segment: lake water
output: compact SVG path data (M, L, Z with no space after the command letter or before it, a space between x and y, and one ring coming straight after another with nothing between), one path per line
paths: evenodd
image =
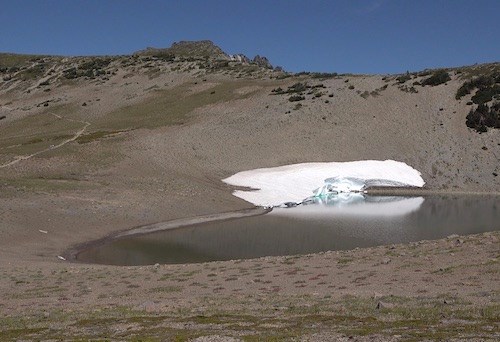
M269 256L305 254L331 250L343 250L356 248L442 238L454 234L465 235L500 230L500 196L439 196L417 197L392 197L353 195L351 196L326 198L316 204L305 205L292 208L276 208L270 214L223 221L206 223L144 235L127 237L115 240L103 245L96 245L80 252L77 256L77 260L90 263L121 265L133 265L191 263L237 259L244 259Z

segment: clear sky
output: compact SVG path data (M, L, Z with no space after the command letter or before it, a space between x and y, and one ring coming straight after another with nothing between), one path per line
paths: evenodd
M279 65L290 71L310 71L368 73L394 73L440 67L500 61L500 0L253 0L0 0L0 52L70 55L105 55L128 54L146 47L168 47L174 41L210 39L228 53L243 53L251 57L257 54L267 56L273 65Z

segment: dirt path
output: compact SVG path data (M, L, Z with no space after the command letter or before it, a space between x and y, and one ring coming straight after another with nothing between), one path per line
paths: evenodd
M59 148L65 145L70 142L74 141L80 137L86 130L91 124L86 121L82 121L78 120L68 119L54 113L50 112L50 114L61 120L65 120L71 122L78 122L84 124L84 125L80 130L76 132L74 136L56 145L52 145L45 149L36 152L29 155L16 157L13 161L0 165L0 169L8 167L16 164L21 161L30 159L35 156L43 153L49 151Z

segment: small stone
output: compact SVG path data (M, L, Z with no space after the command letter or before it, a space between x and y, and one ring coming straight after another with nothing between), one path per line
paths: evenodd
M447 239L455 239L459 238L459 235L455 234L453 234L448 236L447 235Z
M380 301L377 304L376 308L377 310L384 309L389 309L394 307L394 304L384 302Z
M381 263L384 264L388 264L392 261L391 260L390 258L386 258L382 259Z
M155 303L152 301L146 301L139 305L139 309L148 312L153 312L155 309Z

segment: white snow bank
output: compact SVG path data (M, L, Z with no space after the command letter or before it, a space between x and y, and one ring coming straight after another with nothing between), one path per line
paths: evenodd
M223 180L225 183L237 186L248 187L256 190L247 191L237 190L233 192L234 195L256 205L268 206L280 204L284 202L299 202L312 195L315 190L324 186L325 180L337 177L351 177L366 180L387 180L402 185L420 187L425 183L418 171L404 163L391 160L380 161L369 160L365 161L317 163L306 163L289 165L271 168L264 168L240 172Z

